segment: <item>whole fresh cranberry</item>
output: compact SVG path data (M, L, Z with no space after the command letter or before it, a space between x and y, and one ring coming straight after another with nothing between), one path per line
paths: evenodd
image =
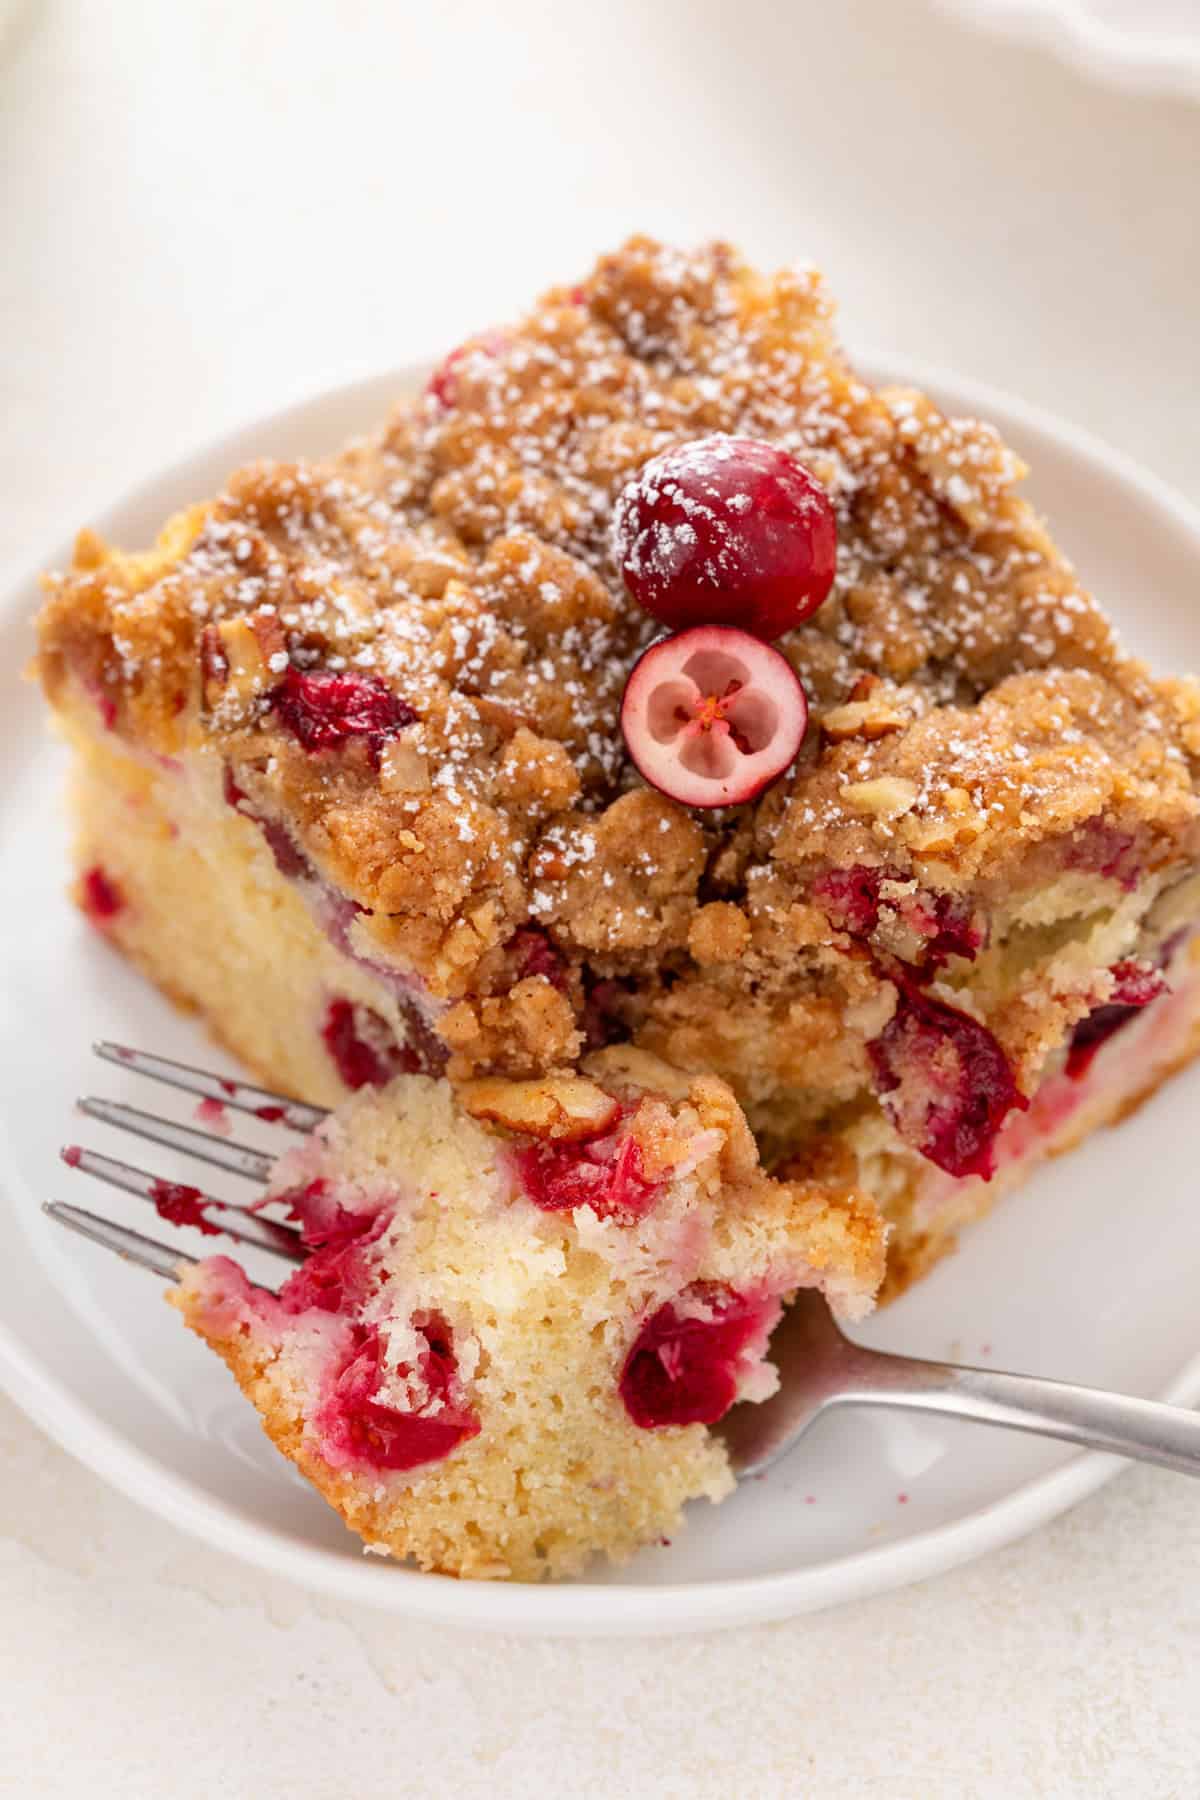
M632 669L622 701L621 725L630 756L647 782L682 803L703 808L749 802L782 775L798 754L807 727L808 709L803 687L786 658L759 639L732 627L708 625L669 636L648 647Z
M795 458L777 446L754 439L717 435L676 446L649 461L619 495L613 518L613 552L630 594L653 616L672 628L709 624L734 625L769 641L808 619L827 597L835 575L837 543L835 514L825 489Z

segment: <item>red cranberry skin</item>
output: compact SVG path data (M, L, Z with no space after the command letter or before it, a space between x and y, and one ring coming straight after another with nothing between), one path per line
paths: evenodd
M535 926L522 926L515 932L505 947L515 963L518 979L540 977L546 979L556 990L564 991L567 985L567 969L563 959L542 928Z
M639 1145L631 1135L620 1137L612 1133L591 1141L532 1146L514 1152L514 1160L525 1194L540 1211L571 1211L587 1205L601 1218L632 1224L646 1215L655 1204L661 1185L646 1178Z
M937 1166L957 1179L975 1175L989 1180L995 1169L995 1140L1006 1117L1014 1109L1025 1110L1029 1103L1016 1084L1010 1064L994 1035L973 1017L925 994L913 981L893 975L898 987L897 1010L880 1036L867 1045L880 1096L900 1135Z
M621 703L621 727L630 757L646 781L681 804L709 808L750 803L784 774L800 751L808 724L807 696L788 659L760 639L732 626L704 625L660 639L643 652L631 670Z
M1114 965L1110 972L1114 979L1114 987L1109 1001L1095 1008L1075 1027L1068 1050L1065 1071L1073 1079L1081 1079L1106 1041L1135 1017L1139 1011L1169 989L1160 970L1134 960L1125 960Z
M315 873L308 861L298 849L283 826L254 812L245 791L239 786L231 768L226 764L223 777L224 798L228 805L259 826L280 874L287 879L311 879Z
M644 1429L716 1423L735 1402L745 1361L762 1351L782 1309L778 1299L747 1296L720 1290L705 1297L707 1317L691 1316L667 1302L643 1323L624 1365L618 1384L621 1398L633 1423Z
M413 1321L426 1346L419 1356L419 1370L429 1392L428 1410L403 1412L374 1399L384 1380L382 1345L377 1327L354 1326L345 1358L316 1417L322 1453L333 1466L376 1470L405 1471L443 1458L481 1430L477 1415L457 1397L457 1362L449 1329L440 1317L432 1314L425 1322Z
M123 910L125 902L120 890L100 865L94 865L83 873L81 880L81 893L83 909L91 920L98 925L103 926L114 918Z
M385 1021L370 1009L338 997L329 1003L321 1031L323 1041L346 1086L353 1090L366 1086L383 1087L398 1074L417 1072L421 1066L419 1057L409 1046L396 1044Z
M156 1179L152 1184L150 1196L160 1217L165 1221L183 1226L190 1226L205 1234L221 1235L220 1227L210 1222L204 1213L204 1197L199 1189L191 1186Z
M300 1195L290 1196L290 1215L300 1223L302 1241L310 1253L302 1265L286 1280L279 1292L280 1305L291 1315L314 1310L354 1318L380 1286L378 1270L364 1252L383 1232L390 1216L390 1208L374 1214L356 1214L326 1203L310 1189L323 1189L322 1183L314 1183Z
M717 435L672 448L649 461L619 495L613 517L613 552L628 590L645 610L672 629L714 622L734 625L769 641L805 621L828 597L836 571L837 537L835 513L824 489L796 459L775 445L754 439Z
M986 941L986 930L966 901L957 896L917 890L890 903L923 944L921 969L912 973L927 981L950 956L973 961ZM862 940L870 937L878 927L881 908L885 903L880 890L885 882L908 882L903 872L887 865L861 865L826 870L812 882L811 895L837 929Z
M373 762L377 767L384 743L417 717L414 710L374 675L320 669L304 671L290 667L267 701L284 726L310 754L340 749L352 739L362 739Z

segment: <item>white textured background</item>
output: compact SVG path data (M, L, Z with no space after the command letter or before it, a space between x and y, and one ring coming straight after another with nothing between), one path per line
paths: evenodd
M229 0L0 0L0 571L13 572L132 480L202 438L299 394L448 345L640 226L684 241L723 232L766 261L805 254L824 264L844 298L845 333L1006 386L1105 435L1200 500L1199 107L1107 91L1038 52L977 37L923 0L424 0ZM432 1630L312 1599L196 1546L101 1487L0 1400L0 1794L215 1800L411 1795L896 1796L1194 1796L1200 1789L1200 1487L1139 1470L1029 1541L927 1585L828 1615L726 1636L640 1644L511 1643Z

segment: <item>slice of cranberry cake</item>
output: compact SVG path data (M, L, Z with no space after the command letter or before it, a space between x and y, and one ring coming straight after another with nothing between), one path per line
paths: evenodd
M223 1255L194 1264L168 1298L229 1365L271 1436L371 1547L453 1575L526 1579L572 1573L597 1551L618 1558L677 1529L686 1500L723 1498L733 1486L724 1445L710 1429L736 1400L762 1400L776 1385L766 1346L786 1294L814 1284L849 1318L868 1309L884 1269L883 1233L874 1207L850 1190L766 1178L745 1121L728 1087L711 1076L682 1077L643 1052L623 1047L599 1052L580 1074L525 1081L481 1077L455 1096L449 1082L411 1074L355 1097L277 1165L268 1192L299 1221L310 1255L276 1294L255 1286Z
M256 464L169 526L153 551L131 556L83 535L72 571L48 582L39 673L75 748L80 903L103 931L272 1083L324 1102L407 1069L524 1078L571 1067L589 1046L626 1041L733 1086L767 1157L851 1176L874 1192L891 1222L894 1281L923 1268L1005 1179L1124 1108L1194 1050L1200 993L1188 973L1197 888L1200 691L1188 680L1157 680L1122 651L1102 613L1017 490L1023 467L986 424L946 417L922 394L864 383L837 348L822 280L808 269L763 278L720 244L689 256L637 239L524 318L456 350L377 435L320 464ZM658 642L652 616L681 631Z

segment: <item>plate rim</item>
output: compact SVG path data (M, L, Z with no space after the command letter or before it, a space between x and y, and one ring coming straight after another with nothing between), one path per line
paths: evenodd
M1081 1451L1057 1468L1018 1484L1010 1493L945 1524L801 1568L745 1577L656 1584L574 1582L540 1585L457 1581L396 1565L385 1570L257 1524L139 1448L43 1366L0 1319L0 1387L54 1442L123 1494L208 1545L313 1591L432 1623L498 1632L575 1636L660 1635L777 1620L882 1593L952 1568L1023 1536L1097 1490L1124 1466L1123 1458ZM1090 432L985 383L889 351L862 348L852 359L875 379L914 385L952 398L952 410L966 409L1057 441L1075 460L1130 487L1192 539L1200 563L1200 510L1161 478ZM424 361L322 388L216 434L125 489L94 515L102 521L177 484L182 488L198 460L247 455L239 446L250 433L270 434L332 404L377 406L381 395L397 396L423 379L431 363ZM1181 1405L1200 1401L1200 1346L1158 1398ZM0 618L9 618L27 602L39 570L65 559L61 546L0 595Z
M1116 89L1145 96L1160 95L1181 99L1200 100L1200 34L1159 32L1138 40L1116 25L1088 15L1074 0L937 0L942 12L990 37L1018 42L1053 54L1062 66Z

